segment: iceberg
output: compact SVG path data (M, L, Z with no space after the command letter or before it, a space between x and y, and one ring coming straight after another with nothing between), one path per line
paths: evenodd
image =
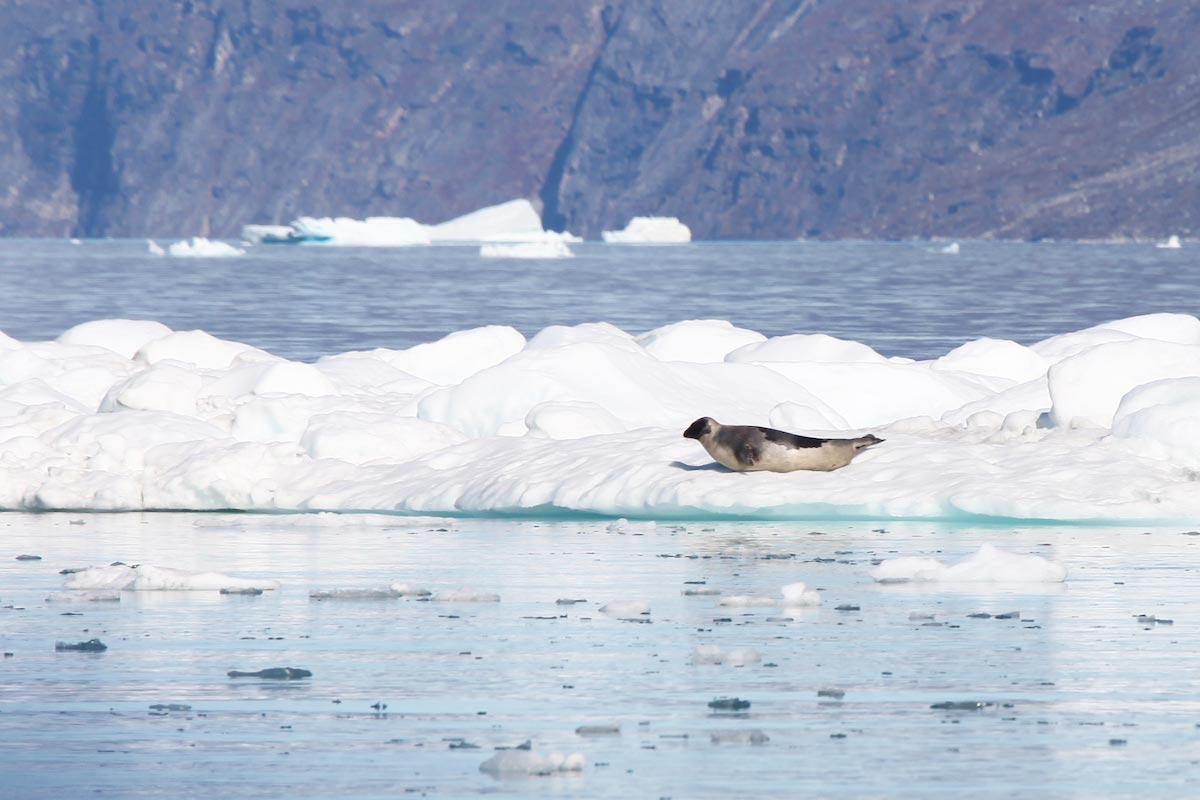
M301 216L287 226L248 224L242 227L242 240L252 244L318 244L334 246L377 247L404 247L437 244L524 243L544 245L541 250L530 249L543 255L512 255L507 257L560 257L571 254L566 243L582 241L575 235L544 230L539 213L527 199L518 199L477 210L438 224L424 224L408 217L370 217L362 220L346 217L321 217ZM493 254L505 257L502 248Z
M638 216L631 219L626 228L618 231L602 231L602 237L605 242L616 244L670 244L687 243L691 241L691 230L675 217L662 217Z
M1182 246L1180 239L1178 235L1170 235L1166 241L1156 243L1156 247L1160 249L1180 249Z
M1200 319L1186 314L1147 314L1062 334L1028 346L1001 339L981 339L927 361L883 356L865 345L816 334L768 337L716 320L689 320L634 334L603 322L549 327L530 337L504 325L467 330L404 350L379 349L329 355L310 363L289 361L254 346L144 320L94 320L71 328L52 341L24 342L0 334L0 509L318 511L405 514L611 517L613 534L654 533L654 519L920 519L1197 524L1200 516ZM887 441L834 473L730 473L681 432L700 415L816 436L878 435Z

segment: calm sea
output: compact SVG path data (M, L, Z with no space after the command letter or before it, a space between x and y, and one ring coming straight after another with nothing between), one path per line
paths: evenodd
M0 330L20 340L50 339L76 323L103 318L155 319L177 330L199 329L300 361L357 349L408 347L458 330L489 324L510 324L529 336L548 325L608 321L634 334L684 319L721 318L768 335L823 333L867 343L885 354L929 359L978 337L1008 338L1024 343L1126 316L1161 311L1196 313L1200 308L1200 248L1160 249L1151 244L962 242L959 254L943 254L941 244L856 242L700 243L684 246L574 245L575 258L545 261L482 259L476 247L449 246L387 249L259 246L236 258L176 258L150 255L145 240L4 240L0 242Z

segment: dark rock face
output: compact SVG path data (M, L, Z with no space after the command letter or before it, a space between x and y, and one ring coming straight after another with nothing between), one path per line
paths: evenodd
M1200 232L1200 47L1200 6L1151 0L1037 1L917 0L899 5L864 0L785 0L700 4L680 0L447 0L435 4L369 0L334 5L306 0L206 0L148 4L127 0L16 0L0 8L0 167L8 182L0 198L0 235L234 235L245 222L286 222L298 215L399 215L432 222L518 196L540 201L547 224L592 237L639 214L677 215L701 238L988 236L1009 238L1147 236Z

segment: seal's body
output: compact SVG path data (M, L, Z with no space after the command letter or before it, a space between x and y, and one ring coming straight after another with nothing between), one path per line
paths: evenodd
M826 439L803 436L760 426L722 425L707 416L695 421L684 433L684 437L698 440L717 462L734 471L762 471L785 472L800 470L831 471L847 465L861 451L884 440L872 435L848 439Z

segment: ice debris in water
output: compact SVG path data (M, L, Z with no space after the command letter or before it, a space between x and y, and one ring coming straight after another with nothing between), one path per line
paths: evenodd
M816 606L822 604L819 592L808 590L804 582L794 582L781 587L781 598L777 598L749 595L735 595L724 597L718 604L725 607L745 608L752 607L769 607L782 606L786 608L795 608Z
M265 668L257 671L245 671L231 670L226 675L231 678L257 678L271 680L296 680L311 677L313 673L306 669L288 667Z
M631 619L650 615L650 606L646 601L632 600L617 600L606 603L599 608L600 612L619 619Z
M310 599L319 600L368 600L406 598L428 598L433 594L430 590L407 583L393 583L386 587L353 587L310 590L309 595Z
M55 648L56 651L102 652L109 648L99 638L94 638L86 641L77 643L57 642Z
M715 732L710 735L711 742L718 745L739 744L762 745L767 744L770 740L769 736L759 729L754 729L746 731L721 731Z
M1017 583L1057 583L1065 581L1067 573L1065 566L1038 556L1017 554L1002 550L986 542L976 553L950 565L930 558L904 557L883 561L868 574L879 583L923 582L970 583L1012 582Z
M509 749L500 751L480 765L479 771L496 776L543 776L563 772L575 772L582 771L586 762L584 755L578 752L567 755L558 752L554 752L544 755L526 749Z
M499 594L468 589L457 589L437 592L432 595L432 601L449 602L492 603L501 601Z
M80 590L68 590L60 592L56 592L46 597L46 602L53 603L83 603L106 602L117 602L121 600L120 590L100 590L96 591Z
M761 656L755 649L747 647L725 650L715 645L700 645L694 649L692 659L693 663L699 665L723 665L739 667L761 662Z
M64 584L67 589L101 590L160 591L219 591L223 589L252 589L275 590L279 588L279 582L272 580L244 579L213 572L189 572L177 569L147 565L131 566L119 563L108 566L90 568L69 574Z
M611 522L607 525L606 530L611 533L641 534L653 532L657 526L656 522L652 520L631 521L625 518L620 518Z
M170 245L166 250L166 254L176 257L233 257L245 255L246 251L223 242L208 239L204 237L194 237L190 240L181 240ZM150 248L151 254L155 253L155 248Z

